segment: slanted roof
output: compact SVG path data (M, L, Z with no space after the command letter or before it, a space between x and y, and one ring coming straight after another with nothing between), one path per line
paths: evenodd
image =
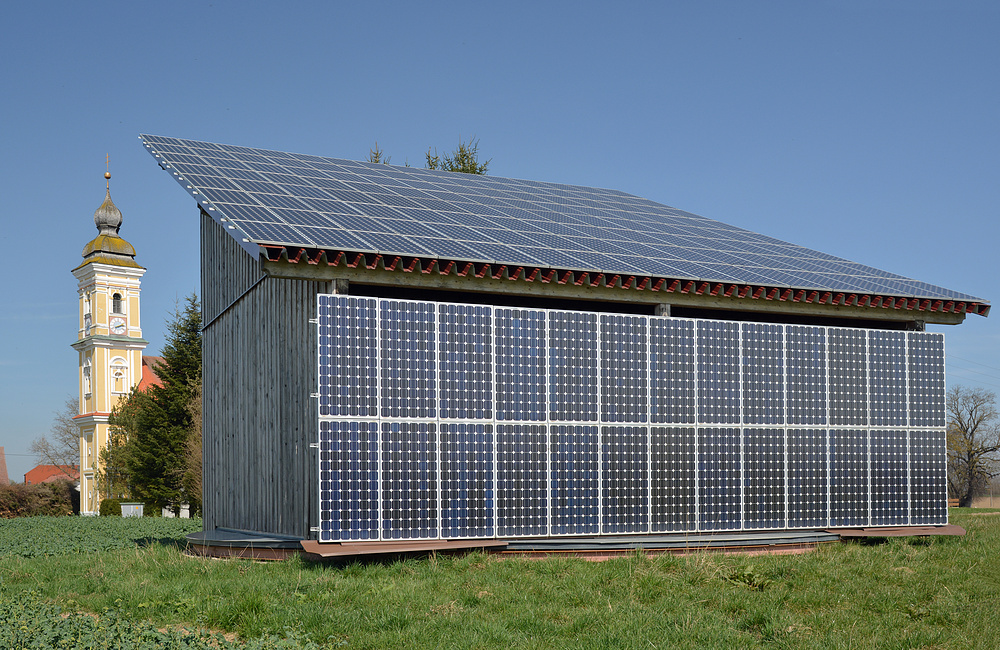
M392 166L147 135L141 137L147 149L184 188L246 248L273 260L309 258L309 262L410 270L432 266L440 273L559 281L731 296L928 311L987 314L991 305L983 299L860 264L614 190Z
M78 466L74 465L54 465L45 464L38 465L24 475L24 480L26 484L36 484L47 483L59 480L67 480L74 481L79 480L80 474Z
M141 379L136 390L144 391L154 386L163 386L162 381L157 373L157 367L164 363L164 359L158 356L142 355Z

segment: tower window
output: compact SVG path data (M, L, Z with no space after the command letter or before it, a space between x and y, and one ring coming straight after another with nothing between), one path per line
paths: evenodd
M112 312L118 314L124 313L123 308L122 294L115 292L112 297Z
M124 358L118 357L112 360L111 367L112 392L119 394L127 392L126 380L127 370L127 364Z

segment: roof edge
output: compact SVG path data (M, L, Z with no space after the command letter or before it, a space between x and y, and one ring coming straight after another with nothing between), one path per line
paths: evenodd
M262 261L309 265L315 267L346 267L351 269L396 271L466 278L519 281L546 284L571 284L582 287L623 289L655 293L704 295L743 299L839 306L936 314L975 314L985 317L989 315L991 305L985 301L970 301L852 292L721 282L696 279L579 271L579 270L473 262L443 258L391 255L277 245L259 244Z

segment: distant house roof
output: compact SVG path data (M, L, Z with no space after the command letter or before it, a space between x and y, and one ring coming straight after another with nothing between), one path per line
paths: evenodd
M138 390L145 390L153 386L162 386L162 382L156 372L156 366L165 362L162 357L144 355L142 358L142 377L138 385Z
M77 465L38 465L23 476L25 484L37 484L61 480L70 480L74 481L79 480L80 473Z
M156 136L141 135L144 145L165 169L243 246L267 259L445 274L620 287L745 298L938 312L989 314L990 304L986 300L822 253L619 191L368 163Z

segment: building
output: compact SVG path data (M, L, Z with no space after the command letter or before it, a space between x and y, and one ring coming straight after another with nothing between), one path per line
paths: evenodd
M148 372L148 360L141 355L148 342L142 338L140 319L140 285L145 269L135 261L136 250L119 235L123 216L112 201L108 181L106 197L93 216L99 234L83 248L83 262L72 271L78 282L79 306L79 327L77 339L71 346L78 352L80 410L76 419L80 428L80 476L81 514L98 514L101 495L98 491L97 478L100 454L108 441L108 418L113 408L137 383L154 381Z
M200 206L202 256L204 512L205 531L221 528L335 543L358 540L561 538L946 523L944 336L925 331L925 323L959 325L968 314L988 315L986 300L844 260L617 191L390 166L144 135L143 145Z
M75 465L38 465L24 475L24 483L28 485L46 483L61 480L76 482L80 479L79 467Z

